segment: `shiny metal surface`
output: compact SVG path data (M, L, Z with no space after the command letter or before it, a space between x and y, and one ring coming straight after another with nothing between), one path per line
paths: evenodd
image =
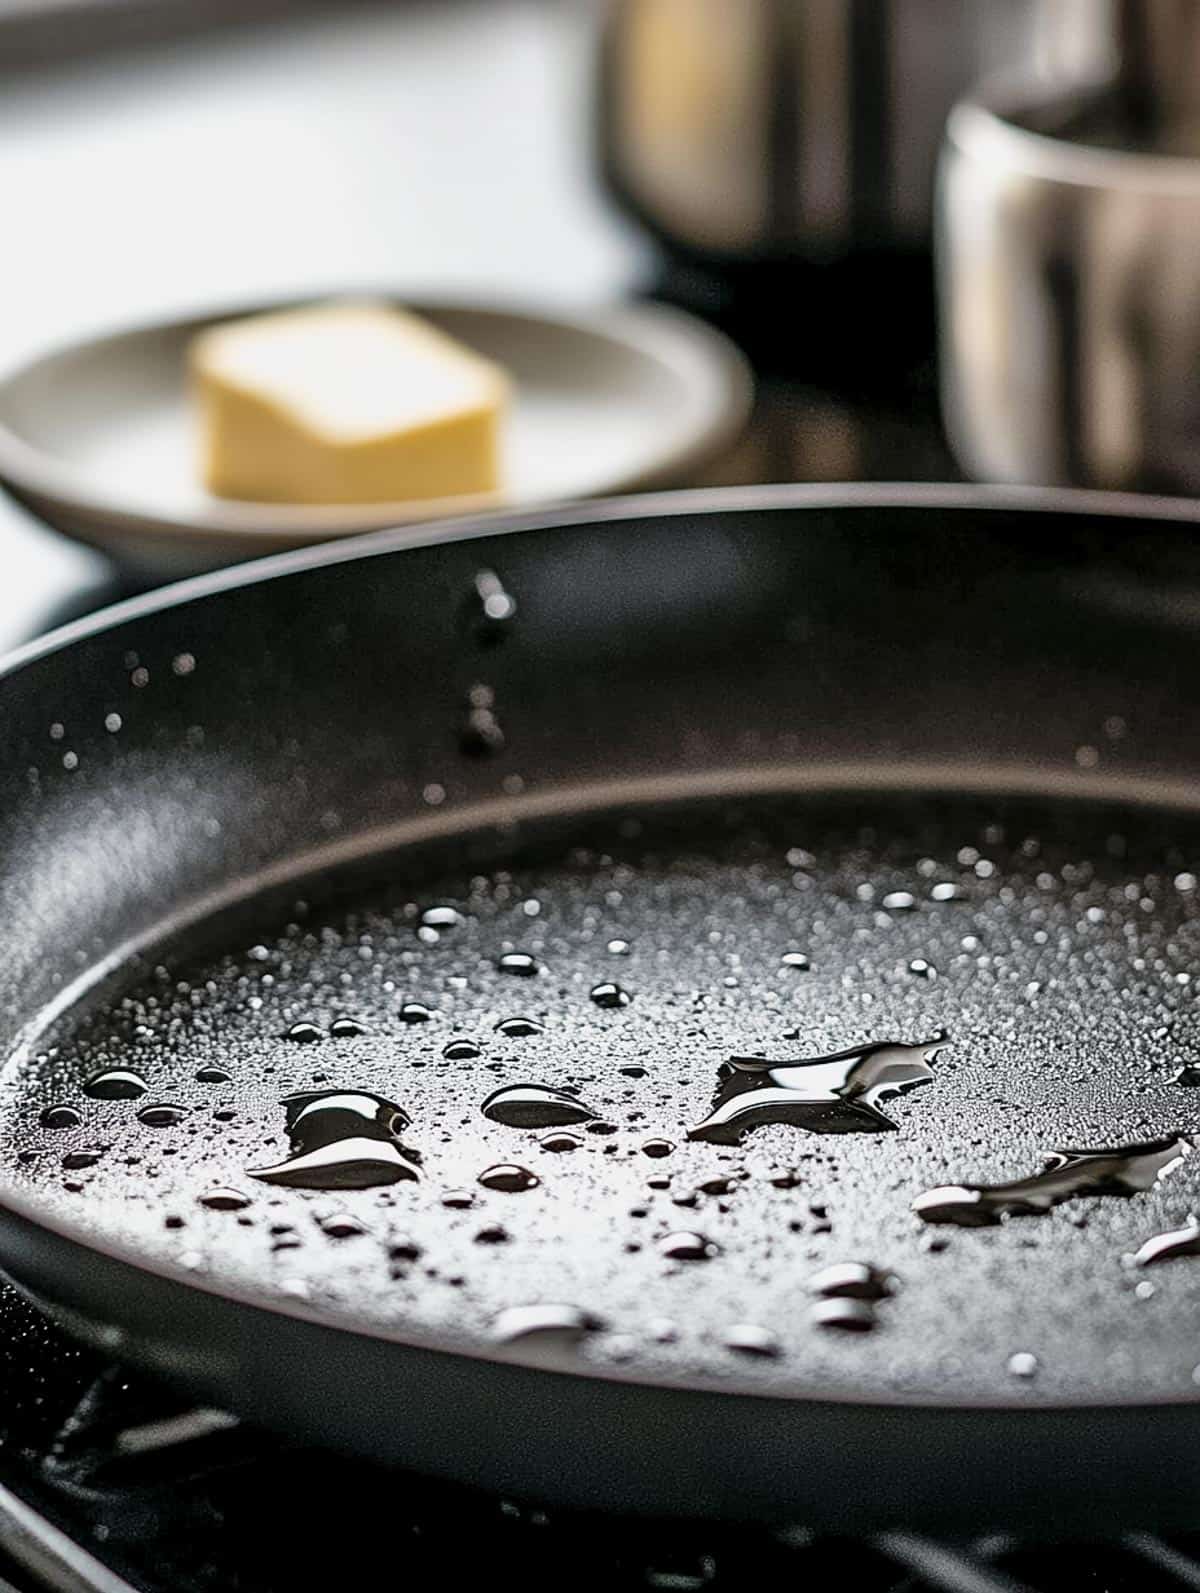
M999 87L959 105L950 117L940 179L938 252L945 414L956 452L969 473L988 480L1195 492L1200 482L1200 159L1137 145L1127 106L1115 91L1039 103L1036 97Z
M610 0L602 39L599 107L603 156L609 180L629 207L674 246L706 256L740 260L780 254L822 259L862 249L911 249L928 245L935 155L946 115L956 98L984 73L1018 66L1075 76L1098 71L1111 45L1111 12L1100 0L920 0Z

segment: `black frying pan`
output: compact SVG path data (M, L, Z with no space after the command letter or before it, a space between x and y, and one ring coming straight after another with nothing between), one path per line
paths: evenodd
M1137 1253L1200 1205L1199 1105L1186 1068L1200 1062L1195 632L1200 625L1198 511L1161 502L941 489L847 488L682 496L448 527L417 548L385 535L192 582L69 628L11 660L2 681L0 1044L4 1046L1 1248L11 1274L87 1335L236 1410L372 1456L520 1492L625 1509L773 1515L854 1530L887 1522L1189 1520L1200 1475L1200 1265L1185 1238Z

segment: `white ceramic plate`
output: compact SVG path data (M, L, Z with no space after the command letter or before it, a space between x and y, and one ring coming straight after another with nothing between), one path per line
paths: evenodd
M190 338L205 325L278 306L242 307L95 339L38 357L0 378L0 479L47 523L157 577L175 576L336 536L493 507L520 507L669 484L732 437L745 421L752 391L745 360L723 336L688 315L659 306L639 305L585 314L552 314L498 307L406 301L408 307L509 370L516 395L506 445L507 488L502 495L363 505L273 505L221 499L206 493L196 477L194 423L186 386L185 353Z

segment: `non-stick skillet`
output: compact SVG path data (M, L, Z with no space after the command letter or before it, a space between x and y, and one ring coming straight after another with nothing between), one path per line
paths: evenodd
M82 1332L236 1410L372 1456L524 1493L641 1510L771 1515L857 1531L883 1522L1186 1519L1200 1481L1199 1152L1200 847L1197 510L1164 502L943 489L853 488L678 496L444 527L402 552L387 535L191 582L69 628L11 659L0 685L0 1041L5 1051L0 1248L13 1276Z

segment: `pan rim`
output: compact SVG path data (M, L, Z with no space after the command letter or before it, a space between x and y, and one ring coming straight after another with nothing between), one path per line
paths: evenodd
M800 509L937 509L1008 512L1030 510L1048 514L1200 524L1200 501L1066 489L880 483L709 489L644 495L559 506L530 513L491 513L428 526L417 543L408 529L377 532L313 548L303 548L186 580L111 606L48 633L0 658L0 682L35 662L133 620L278 577L434 543L465 541L526 530L582 529L610 522L712 513ZM969 1417L999 1414L1034 1417L1055 1412L1130 1414L1200 1406L1200 1389L1083 1400L1026 1391L1023 1397L941 1397L927 1393L891 1394L850 1388L786 1390L761 1387L745 1377L690 1373L684 1382L616 1366L557 1364L551 1369L501 1345L451 1344L284 1296L275 1298L240 1284L215 1283L42 1210L38 1202L0 1183L0 1220L156 1285L203 1296L217 1309L284 1319L316 1334L376 1341L403 1350L468 1360L473 1363L693 1399L717 1396L763 1400L783 1409L827 1408ZM1083 799L1130 801L1131 781L1077 774L1071 780L1071 793ZM478 806L445 815L457 830L480 822ZM505 811L536 809L537 796L504 801ZM1184 806L1164 799L1160 786L1151 797L1148 782L1144 800L1159 806ZM729 769L722 776L744 779L748 771ZM1047 795L1045 778L1036 783L1038 794ZM97 970L113 965L120 947Z

